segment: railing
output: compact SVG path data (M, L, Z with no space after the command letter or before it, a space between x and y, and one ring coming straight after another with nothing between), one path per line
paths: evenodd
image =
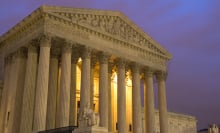
M39 133L72 133L73 130L77 128L77 126L67 126L69 127L64 127L52 129L38 132Z

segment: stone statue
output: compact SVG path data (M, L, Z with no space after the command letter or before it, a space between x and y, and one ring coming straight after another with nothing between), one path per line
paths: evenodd
M211 125L212 126L208 129L208 133L219 133L219 130L216 124L215 124Z
M101 30L106 31L106 24L104 19L100 19L100 26Z
M99 119L99 114L94 112L90 107L90 105L91 104L87 103L86 107L81 110L83 111L80 111L79 120L79 126L82 127L98 126L99 126L100 118Z
M106 28L107 32L110 32L108 33L113 34L114 30L113 31L114 19L112 16L109 20L110 21L106 24Z
M114 30L113 34L118 35L120 35L120 29L121 23L119 19L116 19L113 25L113 30Z

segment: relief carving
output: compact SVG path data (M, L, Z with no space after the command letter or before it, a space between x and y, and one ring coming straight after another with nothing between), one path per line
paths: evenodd
M106 25L106 21L103 19L101 19L100 22L100 29L103 31L107 31Z
M141 46L143 46L147 47L152 51L160 54L165 55L164 53L151 43L148 39L131 26L125 21L118 16L112 16L88 14L76 13L69 13L63 14L57 13L60 15L67 17L69 16L69 20L70 19L72 23L84 25L95 28L95 29L108 33L112 35L117 36L124 40L132 42Z
M94 17L91 22L91 26L96 27L94 28L99 28L99 20L95 15L95 19Z
M113 17L110 17L108 23L106 23L107 27L106 25L106 31L111 34L113 34L113 27L114 21Z

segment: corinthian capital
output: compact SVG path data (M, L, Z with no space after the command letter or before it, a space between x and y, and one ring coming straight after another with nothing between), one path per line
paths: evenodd
M43 47L51 47L51 36L47 34L44 34L39 37L40 46Z
M99 54L99 60L101 64L107 64L108 63L109 55L102 52L100 53Z
M166 80L167 74L168 73L163 71L159 71L157 72L156 73L156 77L158 81L161 80Z
M119 58L121 59L117 59L116 63L117 61L117 67L120 68L125 68L126 63L125 59Z
M52 47L50 53L51 58L58 58L60 55L60 48L54 47Z
M85 46L83 47L82 48L82 59L91 58L91 52L92 52L91 48Z
M12 60L12 56L11 55L7 55L9 56L5 57L4 63L5 65L10 64Z
M37 52L38 47L37 46L38 43L37 40L31 40L28 46L27 45L28 51L29 52Z
M71 53L72 51L72 46L71 42L65 40L63 45L62 48L62 52L64 52L67 53L65 52Z
M24 47L22 47L18 49L13 55L16 59L18 57L25 58L27 57L27 49Z
M134 62L131 64L131 67L132 73L139 73L140 69L140 65L138 63Z
M144 73L145 75L145 76L149 77L153 77L154 71L153 69L148 67L149 68L146 68Z

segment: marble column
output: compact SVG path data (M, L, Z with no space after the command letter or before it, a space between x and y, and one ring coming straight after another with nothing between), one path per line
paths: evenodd
M77 65L79 57L78 53L78 49L77 48L73 48L72 53L71 68L71 83L70 98L70 109L69 122L70 126L77 126L77 111L76 96L76 89L77 85L76 87L77 77Z
M145 128L147 133L154 133L155 129L155 113L154 98L153 81L153 72L152 70L148 68L149 69L145 70L145 87L146 85L145 92L145 100L144 104L145 110L145 119L146 123Z
M113 131L113 125L112 116L113 118L112 111L112 91L111 86L112 88L111 84L112 80L112 72L113 64L109 63L108 70L108 129L109 133L112 133Z
M51 39L49 36L43 35L45 36L41 36L40 41L40 50L38 67L37 78L36 91L35 100L34 117L33 130L34 132L39 131L45 130L46 128L46 120L47 104L48 88L49 70L50 55Z
M118 133L124 133L128 132L125 130L127 129L126 126L126 94L125 77L125 61L123 59L119 59L117 62L117 111L118 127Z
M160 133L168 133L168 116L167 109L166 94L166 89L165 85L166 73L164 72L158 72L156 76L158 81L158 95L159 109L159 113L160 129Z
M5 59L4 64L4 82L2 95L2 99L0 105L1 103L0 118L0 132L4 133L4 130L6 122L4 121L6 121L7 111L7 103L8 99L7 101L8 97L10 80L10 74L11 64L12 64L11 62L12 58L11 56L7 56Z
M103 53L102 53L98 56L100 56L99 61L100 65L99 74L99 106L100 122L100 126L102 127L106 127L104 128L108 129L108 56Z
M96 63L96 57L94 56L92 56L91 61L90 77L90 107L93 111L94 109L94 71Z
M9 131L9 127L12 127L13 117L12 117L13 115L12 114L14 105L13 103L16 91L15 92L17 77L18 77L17 74L18 69L13 69L18 67L16 60L16 58L15 54L11 54L9 55L11 58L11 62L9 76L9 82L10 82L8 86L8 90L6 106L6 115L4 124L5 124L3 128L4 130L4 132L2 133L8 133Z
M49 74L49 83L48 90L47 107L46 125L46 129L51 129L55 128L56 120L56 110L57 98L58 80L58 64L59 52L60 52L58 48L52 48L51 50L50 57Z
M58 83L57 87L58 85L57 92L56 107L56 118L55 127L58 128L59 128L59 123L60 119L59 121L60 116L59 118L60 112L58 111L60 111L59 107L60 109L59 105L60 97L60 90L61 76L61 60L59 57L58 64Z
M133 133L141 133L142 131L141 120L142 116L141 111L141 104L140 87L140 74L139 65L137 63L133 63L132 66L132 117L133 129Z
M61 68L61 75L60 92L59 106L59 111L57 112L61 113L59 115L59 127L62 127L69 126L69 120L70 102L70 96L71 74L71 57L72 47L70 43L69 42L65 42L64 46L62 47Z
M14 79L12 87L13 91L12 99L11 109L10 122L8 126L8 132L11 133L19 132L20 128L20 124L18 124L18 122L20 123L21 119L21 115L23 98L24 82L25 78L26 62L26 48L20 48L15 54L15 64L16 64L14 68L12 69L15 69L15 73L13 73Z
M38 52L37 50L36 41L32 41L30 45L28 47L28 55L26 68L25 79L24 87L23 100L22 110L21 117L20 129L20 133L28 133L32 132L32 128L34 109L34 105L35 91L36 83L37 65Z
M86 106L90 105L90 83L91 79L90 81L91 75L90 77L91 56L91 49L87 47L83 47L82 52L82 67L81 78L81 82L80 99L80 111L82 111Z

